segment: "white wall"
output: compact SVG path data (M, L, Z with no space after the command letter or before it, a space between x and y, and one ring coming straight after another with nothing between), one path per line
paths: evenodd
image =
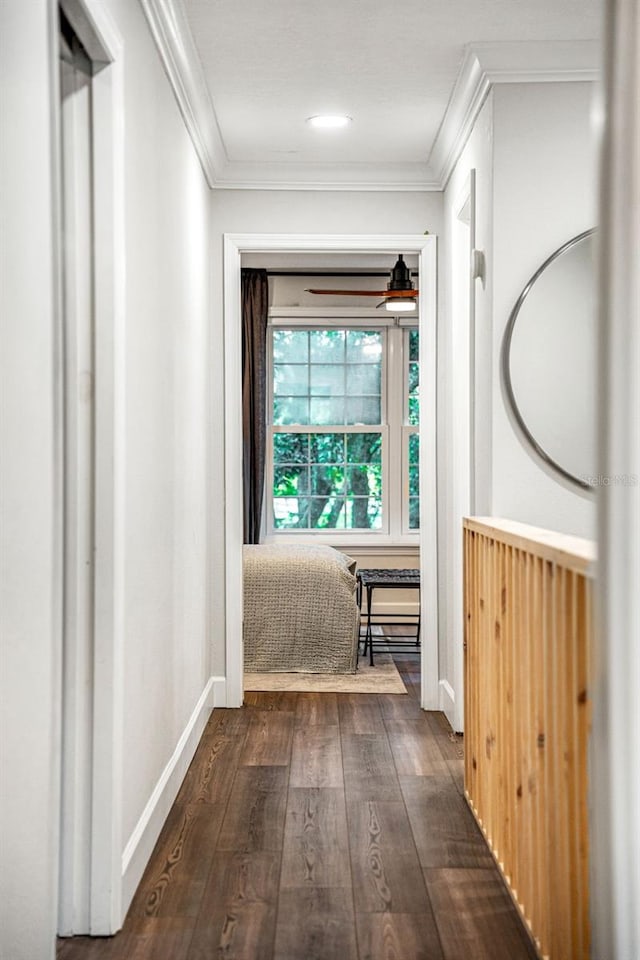
M0 954L4 960L43 960L54 957L57 873L60 654L59 527L59 465L53 400L56 387L56 286L52 240L54 228L51 162L53 133L50 122L49 2L36 0L28 4L0 4L0 77L3 128L0 181L3 226L0 295L2 327L0 433L1 450L2 626L0 685Z
M124 551L118 561L124 570L124 737L121 808L122 846L126 845L172 755L210 676L207 600L206 478L208 325L210 296L210 194L139 5L128 0L103 0L124 45L124 156L126 269L124 371L125 528ZM3 120L12 137L3 137L2 360L3 657L1 682L2 742L0 907L2 956L9 960L43 960L54 957L57 901L61 615L60 479L56 429L61 361L57 346L54 186L55 119L53 78L57 63L54 3L1 4ZM153 842L154 821L144 840Z
M373 234L397 233L422 234L427 231L440 235L442 222L442 194L423 193L268 191L220 191L213 194L212 210L213 226L212 247L213 285L211 366L212 370L211 423L212 438L211 490L224 490L224 465L220 452L223 448L223 374L222 239L224 233ZM215 550L210 577L213 591L211 613L214 674L224 673L224 513L213 501L210 522L210 538Z
M125 0L108 0L116 24L125 41L126 317L126 491L124 695L123 842L127 841L172 753L210 674L206 620L206 365L209 292L209 191L139 5Z
M456 285L468 282L464 269L454 263L454 228L457 201L473 168L476 172L476 247L486 255L486 279L475 281L475 452L476 458L475 513L506 517L586 537L594 536L595 508L593 501L567 488L545 472L524 449L506 414L500 383L500 346L510 312L524 285L549 254L567 240L595 224L597 182L595 138L591 128L592 84L582 83L495 84L482 109L444 194L444 266L441 289L444 298L439 335L439 438L449 438L459 417L461 385L459 381L461 332L452 307ZM443 695L442 705L454 726L461 726L462 669L461 566L461 515L453 499L456 446L445 440L439 448L439 584L440 600L439 647L441 683L454 692L456 707ZM596 391L594 368L592 390Z
M493 276L493 325L492 514L591 538L595 531L595 502L563 486L533 461L516 436L506 414L498 376L499 353L503 332L513 305L528 279L549 255L571 237L595 225L597 189L596 146L591 121L593 86L588 83L499 84L494 90L494 169L493 254L490 266ZM593 389L595 393L596 373L593 369Z

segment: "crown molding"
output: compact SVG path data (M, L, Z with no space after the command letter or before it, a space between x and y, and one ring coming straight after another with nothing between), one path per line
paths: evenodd
M211 188L215 187L220 173L227 164L227 155L214 108L204 75L199 57L181 0L140 0L141 5L186 126L193 143L207 181Z
M460 155L492 85L502 83L592 81L598 77L600 46L596 41L564 41L472 44L467 49L441 126L427 163L246 163L229 161L213 103L181 0L140 0L147 21L208 183L212 189L242 190L357 191L429 192L443 190Z
M427 163L298 163L294 162L268 163L239 163L229 162L218 177L215 185L217 189L301 190L350 191L426 191L441 189L438 183L430 179Z
M546 41L542 42L480 43L468 45L441 127L430 155L428 164L432 179L440 184L440 190L445 188L454 167L461 154L478 115L492 86L501 83L590 82L599 78L600 44L596 41Z

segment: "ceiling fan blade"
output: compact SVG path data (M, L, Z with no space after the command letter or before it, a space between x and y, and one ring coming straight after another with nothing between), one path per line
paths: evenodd
M366 296L379 297L384 295L384 293L379 291L347 290L321 289L308 289L304 292L308 292L312 294L342 296Z
M318 289L312 289L308 288L305 292L321 295L346 296L366 296L387 298L388 297L400 298L405 297L411 298L419 295L419 290L413 290L392 291L348 290Z

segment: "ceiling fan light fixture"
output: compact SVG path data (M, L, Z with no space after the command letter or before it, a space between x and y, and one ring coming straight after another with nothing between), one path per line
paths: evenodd
M344 115L318 115L307 118L306 122L312 127L320 129L336 129L348 127L352 121L351 117Z
M411 274L410 270L404 261L403 254L399 254L396 262L391 272L387 288L392 293L397 293L397 296L387 296L384 301L386 310L393 313L414 311L416 305L416 298L412 296L401 295L414 290L414 285L411 279Z
M413 289L410 270L404 261L403 254L399 254L396 262L390 274L390 280L387 285L388 290L393 291L404 291Z
M401 297L387 297L384 302L385 308L388 312L398 313L399 312L411 312L416 308L417 303L415 298Z

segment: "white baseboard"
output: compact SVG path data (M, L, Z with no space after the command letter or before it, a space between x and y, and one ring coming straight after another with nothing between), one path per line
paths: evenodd
M226 677L217 676L212 678L213 682L213 701L212 699L213 708L222 708L226 707Z
M449 682L445 679L439 680L439 708L444 712L452 727L455 731L455 693Z
M210 677L177 744L172 756L163 771L125 847L122 857L122 916L123 920L171 807L174 802L213 708L224 703L225 681L224 677Z

